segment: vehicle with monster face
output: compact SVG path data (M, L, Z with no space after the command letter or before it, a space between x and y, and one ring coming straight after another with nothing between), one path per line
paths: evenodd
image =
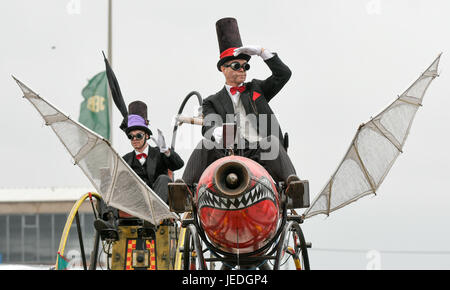
M223 124L224 137L230 135L224 140L226 155L210 164L203 172L197 184L187 185L182 182L169 183L169 205L172 212L183 213L177 254L174 269L215 269L218 263L221 269L279 269L287 260L286 256L292 257L293 267L297 269L309 269L307 245L300 227L304 219L295 213L294 208L309 207L309 190L307 182L304 192L298 196L286 196L287 185L281 183L277 183L263 166L251 159L238 155L239 151L235 152L225 144L233 144L235 133L228 134L235 125L231 124ZM198 92L192 92L186 96L179 110L173 132L172 147L174 147L178 128L183 123L202 125L203 121L201 115L194 117L187 117L182 115L184 107L190 97L196 96L201 107L202 100ZM288 140L286 134L284 140ZM283 147L288 148L287 143Z
M195 192L188 191L183 199L184 203L175 210L173 202L171 206L174 211L183 212L190 211L183 218L181 233L179 241L179 254L175 263L175 269L208 269L206 262L210 262L209 269L215 268L217 263L221 263L221 269L279 269L282 263L287 260L286 255L291 256L295 269L309 269L309 263L307 253L307 245L300 227L302 220L290 207L294 203L291 198L285 195L285 188L283 184L277 185L265 168L253 160L240 156L230 155L217 160L207 167L195 188ZM309 204L308 190L296 203Z
M198 215L201 227L214 245L229 253L247 253L256 251L266 245L276 233L281 221L280 204L278 192L267 171L260 165L254 161L240 156L229 156L220 159L211 164L204 172L198 184L194 202L198 210Z

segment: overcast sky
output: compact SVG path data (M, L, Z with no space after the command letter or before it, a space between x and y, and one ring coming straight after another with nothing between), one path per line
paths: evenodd
M310 255L312 267L316 269L364 269L375 265L385 269L423 269L450 268L449 198L450 164L450 73L448 57L450 50L450 2L445 0L374 0L230 1L171 1L113 1L113 68L119 81L126 103L139 99L148 103L151 129L160 128L171 139L172 121L184 96L195 89L205 98L221 89L225 80L216 67L219 55L215 26L217 19L231 16L237 18L243 43L262 46L277 53L293 72L292 78L271 103L284 131L290 134L289 153L301 178L310 180L311 200L321 190L341 160L358 126L380 112L408 87L442 51L440 75L431 85L418 112L402 154L397 160L375 197L366 197L326 217L318 216L306 221L303 228L307 238L313 245ZM82 89L90 78L104 69L101 51L107 49L107 1L67 0L16 1L0 1L0 85L1 91L0 122L1 126L0 187L12 187L89 186L89 182L35 110L21 95L21 91L12 79L13 75L74 119L78 120ZM132 150L129 142L119 127L122 117L115 107L113 113L113 146L122 155ZM186 162L192 149L185 145L191 133L198 138L200 128L183 126L176 145ZM271 74L261 59L253 57L248 78L265 78ZM447 251L443 254L423 253L391 253L397 251ZM324 251L324 249L355 249L360 251L350 252ZM193 102L185 110L190 113L196 108Z

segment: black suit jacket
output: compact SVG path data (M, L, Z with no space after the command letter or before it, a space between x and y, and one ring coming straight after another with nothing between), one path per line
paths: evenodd
M253 79L251 82L245 83L246 89L240 96L243 105L247 114L255 114L258 121L259 114L266 114L268 122L266 130L261 131L258 123L258 134L262 137L278 134L278 137L283 144L283 139L282 132L277 119L269 105L270 100L279 92L291 77L291 70L281 61L276 53L273 57L265 61L272 72L271 76L265 80L259 80ZM223 122L233 122L233 120L226 120L226 114L234 115L234 108L225 86L219 92L205 99L202 106L205 123L202 128L202 134L207 138L211 139L212 132L216 127L221 126ZM208 125L208 114L217 114L221 116L221 122L210 122ZM272 132L272 125L271 120L276 122L273 126L278 132Z
M153 147L149 145L149 149L147 158L146 162L148 179L150 183L149 186L152 186L155 180L162 174L168 175L168 170L174 171L179 169L184 166L184 162L178 154L171 148L170 151L170 155L168 158L164 153L160 153L159 147ZM134 150L121 157L131 166L133 161L137 156Z

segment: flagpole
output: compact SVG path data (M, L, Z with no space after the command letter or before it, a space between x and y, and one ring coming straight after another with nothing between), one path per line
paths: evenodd
M111 67L113 66L112 55L112 0L108 0L108 60ZM109 87L108 88L108 103L109 125L110 136L109 140L112 145L113 137L113 117L112 112L113 112L112 108L113 104L112 97Z

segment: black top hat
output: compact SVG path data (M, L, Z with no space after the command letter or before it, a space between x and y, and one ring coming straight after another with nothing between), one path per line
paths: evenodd
M135 101L131 103L130 103L128 107L128 120L127 127L125 130L126 134L134 130L141 130L145 132L150 135L152 135L151 131L148 127L147 110L147 106L144 102L140 101Z
M245 54L239 54L238 56L234 56L234 50L242 46L240 35L236 18L222 18L216 22L216 30L218 39L220 54L220 59L217 65L218 70L221 71L220 67L225 63L231 60L238 59L243 59L249 61L252 56Z

